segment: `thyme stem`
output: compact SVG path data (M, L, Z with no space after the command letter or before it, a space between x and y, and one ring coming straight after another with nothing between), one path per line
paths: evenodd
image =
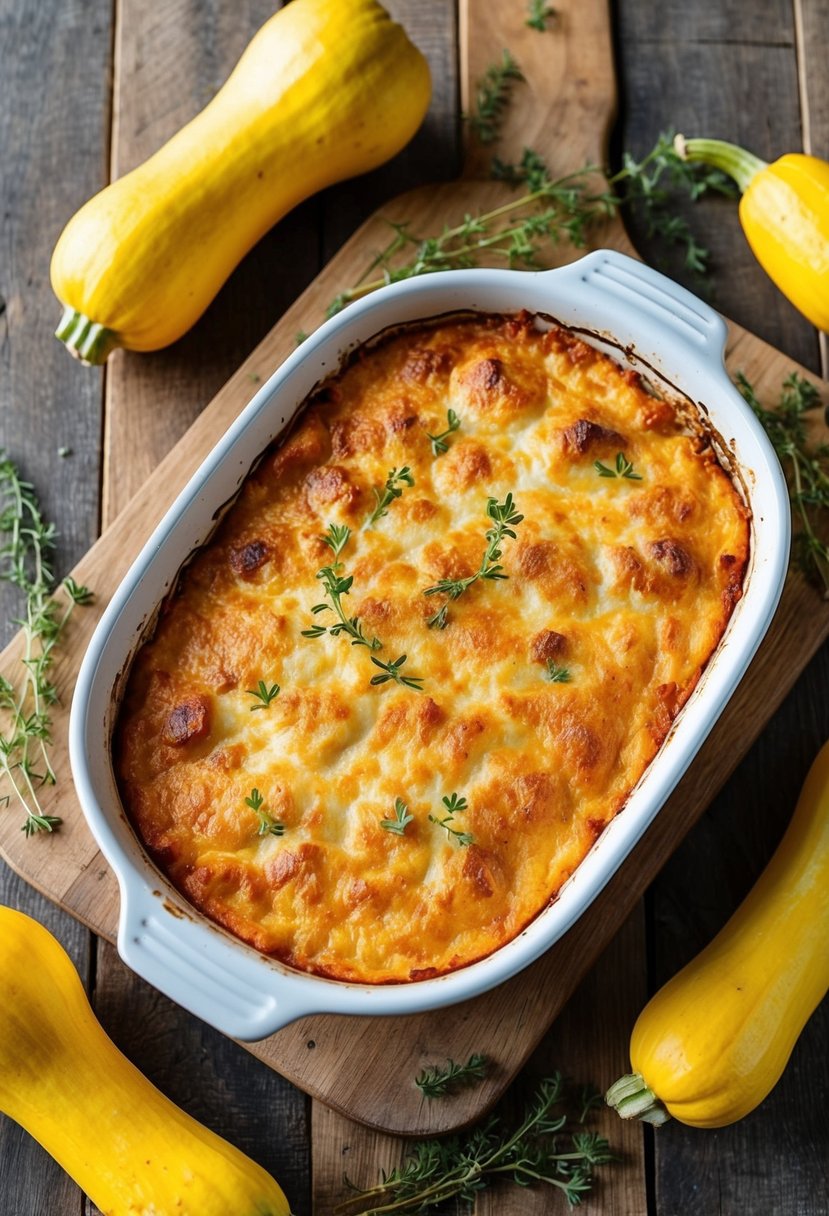
M13 585L25 596L25 613L19 623L23 631L22 678L17 686L0 676L0 710L6 711L7 727L0 735L0 773L5 774L12 792L1 799L7 806L13 796L27 813L22 827L25 833L52 832L60 823L60 818L44 814L38 794L39 787L57 782L48 751L51 740L50 707L58 701L57 690L49 675L57 645L75 606L90 603L91 593L68 577L60 584L68 600L59 613L57 601L53 599L54 582L48 556L54 545L55 527L44 521L32 486L23 480L13 462L0 451L0 531L8 538L0 547L0 579ZM36 769L32 754L33 746L39 758L41 772Z

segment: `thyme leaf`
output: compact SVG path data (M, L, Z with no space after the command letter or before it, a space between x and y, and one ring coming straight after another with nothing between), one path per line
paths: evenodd
M429 821L443 828L450 838L454 838L459 846L466 847L476 842L473 834L461 831L453 827L455 813L468 809L467 799L455 793L442 797L442 801L447 813L443 819L429 813Z
M57 828L61 825L62 821L60 817L49 815L30 812L22 825L21 829L27 837L31 836L40 832L52 833Z
M351 535L351 529L346 525L339 525L330 523L327 532L321 539L332 551L335 558L339 558Z
M250 796L245 799L245 804L256 813L258 821L258 835L262 836L270 834L279 837L284 835L285 829L283 824L273 819L271 815L264 809L264 798L255 786L251 791Z
M416 1141L409 1149L402 1165L382 1174L378 1184L364 1190L352 1186L355 1194L334 1210L357 1216L379 1216L394 1212L403 1216L431 1212L452 1198L471 1206L479 1193L502 1177L524 1186L546 1184L559 1190L573 1207L578 1204L591 1188L596 1167L616 1160L606 1139L569 1122L565 1102L567 1097L560 1073L541 1081L518 1126L508 1127L497 1114L471 1129L444 1139Z
M461 420L454 410L450 408L447 411L447 429L434 436L427 432L427 436L431 442L432 452L435 457L446 452L448 448L447 437L458 430L461 424Z
M428 627L443 629L447 623L448 603L459 598L470 586L480 579L491 580L506 580L508 576L499 561L502 556L501 546L505 537L516 538L515 528L525 517L516 511L512 493L508 492L503 503L498 503L497 498L489 497L487 504L487 514L494 524L485 534L487 545L479 568L473 575L459 579L444 578L423 591L424 596L446 595L449 600L427 622Z
M251 712L267 708L278 695L280 691L280 686L274 682L269 688L264 680L260 679L257 688L247 690L247 693L254 698L255 703L250 706Z
M633 463L628 461L623 452L617 452L614 469L606 466L599 460L594 461L594 466L600 477L609 478L622 478L632 480L642 480L642 476L634 471Z
M490 65L476 87L476 112L468 117L469 126L475 133L482 144L488 145L496 141L500 133L500 126L509 101L513 82L525 80L521 69L509 51L504 48L500 62Z
M52 833L60 826L61 818L44 813L37 793L43 785L55 785L56 777L48 753L52 741L49 708L58 702L58 692L50 676L57 646L75 606L87 606L94 599L91 591L68 576L60 584L65 603L52 598L55 589L51 561L56 532L54 526L44 520L32 485L23 480L13 462L0 450L0 579L15 586L24 598L23 618L19 621L23 634L22 672L18 685L0 676L0 773L6 776L10 792L0 798L0 805L20 804L26 814L21 828L27 837L40 833Z
M823 597L829 600L829 544L826 539L826 517L820 513L829 510L829 444L809 445L805 415L819 407L822 401L815 385L794 371L783 381L779 400L775 408L769 409L762 405L749 381L741 371L736 374L736 386L763 426L787 474L790 500L795 513L793 551L797 565L807 578L822 587Z
M390 470L382 491L374 487L373 491L376 505L366 521L365 527L373 525L380 518L388 514L388 508L394 500L401 497L403 493L403 486L413 487L415 483L414 477L407 465L399 469L395 468Z
M387 663L371 655L371 661L384 673L371 678L370 685L375 686L382 685L390 681L392 681L420 692L423 682L423 678L400 674L400 670L407 660L407 655L403 654L394 661Z
M396 797L394 807L394 819L380 819L380 827L387 831L400 836L404 835L406 827L414 818L408 811L408 806L402 798Z
M526 26L542 32L546 31L548 21L554 21L558 15L556 9L548 5L545 0L529 0L528 7L528 16L525 22Z
M552 659L548 659L546 663L546 670L547 678L553 683L569 683L571 680L571 673L569 669L565 667L557 665Z
M416 1078L415 1083L425 1096L429 1098L443 1097L461 1087L471 1085L485 1077L488 1064L487 1056L479 1053L473 1053L464 1065L449 1059L444 1067L436 1066L424 1069Z

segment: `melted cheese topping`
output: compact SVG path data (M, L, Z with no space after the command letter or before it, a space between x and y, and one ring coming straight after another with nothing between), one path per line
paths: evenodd
M637 378L563 329L540 332L529 316L447 321L395 337L359 356L315 398L286 442L265 455L212 540L189 566L131 672L116 734L116 768L125 805L152 857L198 908L252 945L298 968L342 979L370 982L410 981L445 972L479 959L511 939L551 901L609 820L621 809L694 687L740 596L750 537L746 511L706 440L683 425L673 406L647 393ZM321 538L332 522L352 528L339 572L354 579L342 607L382 649L351 645L348 635L303 637L302 630L334 624L317 571L335 559ZM510 490L523 519L501 545L504 580L477 580L455 601L422 593L442 578L467 578L480 568L486 545L488 498L503 501ZM374 524L365 526L390 470L406 465L415 480ZM421 690L371 678L403 654L401 673L422 679ZM260 819L247 802L254 788L285 834L260 833ZM621 451L642 479L599 476L596 460L613 469ZM429 436L445 431L450 407L462 422L435 456ZM249 693L261 679L282 689L266 708ZM398 798L412 817L401 834L386 829ZM455 793L467 801L447 824L443 798ZM446 628L429 628L426 621L448 601Z

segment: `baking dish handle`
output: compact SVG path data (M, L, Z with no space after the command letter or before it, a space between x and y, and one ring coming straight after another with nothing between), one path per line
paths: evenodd
M308 1011L307 1004L297 998L294 979L268 973L268 962L227 943L219 933L194 920L186 910L156 890L122 890L122 911L118 940L119 953L126 965L165 995L228 1036L248 1042L263 1039Z
M707 360L723 363L727 334L727 324L713 309L684 288L642 262L613 250L597 250L566 266L545 273L556 277L559 282L570 280L580 284L580 296L589 306L591 314L614 301L663 327L663 340L673 338ZM613 317L614 329L618 331L621 317Z

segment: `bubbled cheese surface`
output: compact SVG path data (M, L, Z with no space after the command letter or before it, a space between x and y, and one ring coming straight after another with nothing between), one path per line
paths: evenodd
M740 594L750 538L746 510L708 445L630 374L562 328L541 332L529 316L446 321L397 336L360 355L313 400L287 441L265 455L209 545L192 561L133 665L114 740L116 769L125 807L151 855L193 904L247 942L297 968L342 979L372 982L410 981L446 972L485 956L515 936L557 893L648 766L715 647ZM448 607L445 629L426 623L447 599L422 593L442 578L465 578L479 569L486 547L487 501L510 493L523 519L502 546L503 581L479 579ZM316 573L334 557L321 539L332 522L353 529L339 560L353 582L343 608L382 649L353 646L346 635L305 638L301 631L337 621L333 611L311 614L326 595ZM406 465L415 480L375 523L365 526L389 472ZM419 691L391 681L372 686L372 653L386 663L407 655L400 672L422 680ZM260 833L260 818L246 802L255 788L283 834ZM642 479L599 476L595 461L614 471L619 451ZM384 828L399 798L412 818L400 835ZM467 802L448 824L471 843L449 834L442 799L455 793ZM428 437L446 429L449 408L461 419L437 456ZM262 680L281 689L266 708L250 694Z

